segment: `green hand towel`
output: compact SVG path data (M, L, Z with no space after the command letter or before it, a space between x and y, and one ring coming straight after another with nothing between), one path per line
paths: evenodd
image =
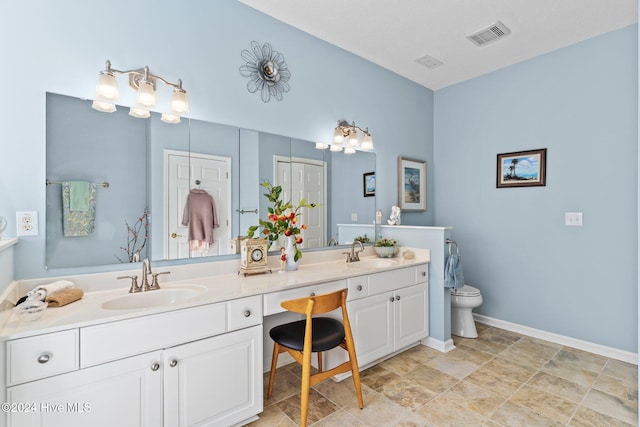
M69 207L70 211L78 211L85 212L89 210L89 205L91 194L91 183L84 181L69 181L69 191L70 203Z

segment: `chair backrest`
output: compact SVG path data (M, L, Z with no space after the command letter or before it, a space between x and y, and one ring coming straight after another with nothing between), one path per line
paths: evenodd
M321 314L329 312L341 307L345 309L347 290L346 288L326 294L300 298L292 300L283 301L281 304L282 307L289 311L295 312L308 315Z

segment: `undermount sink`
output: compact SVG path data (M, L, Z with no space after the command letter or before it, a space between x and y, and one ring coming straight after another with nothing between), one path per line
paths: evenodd
M393 266L396 262L391 260L385 259L365 259L358 261L347 263L347 267L368 269L385 268Z
M139 309L172 304L186 301L196 297L204 293L207 289L206 287L197 285L182 285L178 287L164 288L156 290L128 294L115 297L103 303L102 308L108 310L122 310Z

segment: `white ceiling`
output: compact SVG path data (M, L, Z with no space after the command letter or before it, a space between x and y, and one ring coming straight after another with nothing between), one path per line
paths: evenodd
M445 87L637 22L638 14L638 0L346 0L238 0L243 3L301 30L362 57L433 90ZM499 20L512 30L511 35L479 48L465 37ZM438 68L428 69L414 61L427 54L445 63Z

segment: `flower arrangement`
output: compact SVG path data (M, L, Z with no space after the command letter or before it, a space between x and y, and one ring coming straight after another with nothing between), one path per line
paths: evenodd
M394 257L398 250L396 241L392 239L386 238L379 238L374 244L374 249L379 257L386 258Z
M131 263L140 261L140 255L143 249L145 248L148 237L149 219L149 212L146 208L143 212L142 216L138 217L136 223L131 227L127 221L124 222L127 228L127 247L119 247L128 254L125 261L116 255L116 258L122 263ZM138 245L138 240L141 236L142 242Z
M374 246L377 247L392 247L397 245L397 241L387 238L380 238L375 242Z
M268 239L268 249L274 243L278 241L281 236L292 237L293 241L294 255L293 259L296 263L302 256L302 254L297 246L303 242L303 238L300 235L302 230L307 228L305 224L300 223L301 208L315 208L317 205L313 203L309 203L303 198L298 206L294 206L290 201L286 202L280 199L282 191L282 186L274 186L268 181L264 181L260 185L268 190L264 195L272 204L268 209L268 220L259 219L259 225L255 226L250 226L247 232L247 237L252 238L258 229L262 228L262 234ZM285 261L287 256L285 252L281 248L281 261Z

